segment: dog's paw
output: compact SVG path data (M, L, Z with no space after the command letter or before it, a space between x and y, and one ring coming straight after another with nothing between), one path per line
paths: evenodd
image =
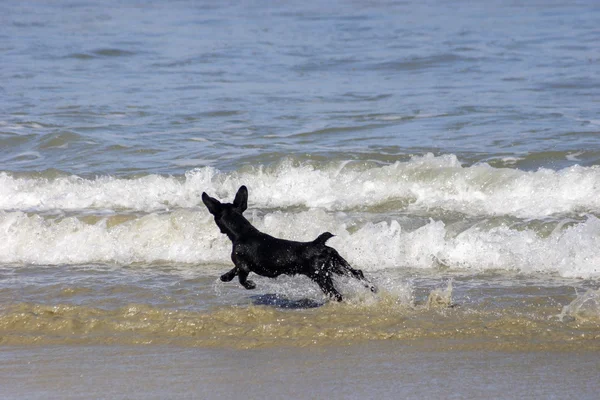
M253 281L249 280L248 280L241 284L245 287L245 288L249 290L257 288L256 287L256 285Z
M230 282L235 276L235 274L227 273L222 275L221 274L220 280L224 282Z

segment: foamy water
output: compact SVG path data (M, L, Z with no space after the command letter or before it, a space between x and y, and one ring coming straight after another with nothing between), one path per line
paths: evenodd
M600 169L595 166L591 167L574 166L560 170L542 169L527 172L509 168L493 168L486 164L463 166L454 155L438 156L428 155L413 158L409 161L380 166L367 162L350 162L328 163L316 166L309 163L297 164L285 161L269 167L259 166L232 172L223 172L211 167L193 169L181 177L153 175L126 179L107 176L90 179L70 175L49 178L41 177L19 177L0 172L0 205L1 209L33 211L99 209L145 211L166 210L176 207L192 207L200 205L201 192L206 191L222 199L231 199L242 183L252 189L251 204L259 208L281 208L296 207L321 208L330 211L377 208L386 211L426 212L431 209L461 213L470 216L512 216L520 218L544 218L559 214L573 215L600 211L600 201L596 194L600 184Z
M260 229L277 237L308 241L327 230L337 235L331 242L351 262L370 272L390 268L436 268L440 266L477 271L491 270L554 273L567 277L596 277L600 272L600 222L596 216L600 211L595 189L600 183L600 171L595 167L571 167L557 171L542 169L530 172L493 168L487 165L462 166L455 156L426 156L382 166L348 162L322 165L293 165L287 162L269 168L261 167L225 173L210 167L192 170L182 177L151 175L135 178L24 177L3 173L0 198L0 260L6 263L61 264L108 263L121 264L167 262L198 264L229 264L229 241L220 233L200 200L203 190L225 201L231 201L240 184L248 185L250 192L248 218Z
M557 273L567 277L596 277L599 273L600 251L600 220L592 215L578 224L556 229L548 236L542 236L533 229L515 229L506 225L490 226L480 223L458 232L439 221L432 221L412 231L405 231L397 220L393 220L348 227L348 216L337 217L320 210L292 214L279 212L251 219L258 228L280 237L308 241L324 231L336 232L336 237L330 242L352 263L369 271L391 268L436 268L440 266L477 271L492 270ZM49 218L18 212L0 213L0 261L6 263L45 264L117 263L125 264L165 262L199 264L228 264L230 244L227 238L221 235L206 212L199 210L195 212L182 211L131 218L107 217L95 218L96 222L91 222L79 217Z

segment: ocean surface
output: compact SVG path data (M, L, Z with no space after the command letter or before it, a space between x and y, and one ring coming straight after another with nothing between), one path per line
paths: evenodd
M600 4L596 1L338 1L330 2L186 1L6 1L0 2L0 361L6 398L82 398L93 386L93 398L206 398L271 395L319 398L336 388L341 398L361 398L377 392L383 398L452 398L594 397L600 387L592 372L600 370L600 80ZM253 278L258 288L248 292L236 282L224 283L217 278L232 267L230 241L221 234L200 199L203 192L230 203L240 185L249 187L248 219L260 230L285 239L310 241L326 230L337 235L328 243L380 288L376 296L349 279L336 280L347 301L332 304L307 277ZM232 389L220 374L226 372L240 381L258 379L267 391ZM239 358L255 368L270 364L271 380L244 374ZM76 381L79 366L91 376L120 378L121 392L102 380ZM133 360L149 365L150 377L174 386L135 385L145 374ZM319 365L305 375L313 390L293 391L280 379L302 388L297 371ZM206 378L183 394L181 378L192 371ZM458 373L466 364L478 383ZM103 360L103 370L94 370L92 359ZM191 368L197 358L205 362L203 370ZM359 367L365 376L342 373ZM451 379L453 391L439 391ZM495 372L513 383L495 381ZM399 383L395 368L405 376Z

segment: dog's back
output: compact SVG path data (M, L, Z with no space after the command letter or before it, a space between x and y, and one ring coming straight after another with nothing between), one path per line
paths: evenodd
M312 242L303 242L287 240L274 237L256 230L252 235L241 237L233 243L233 252L240 260L248 263L251 271L263 276L274 277L283 274L291 275L298 274L308 275L316 262L315 258L324 253L328 253L327 249L334 250L324 243L334 235L328 232L324 233Z

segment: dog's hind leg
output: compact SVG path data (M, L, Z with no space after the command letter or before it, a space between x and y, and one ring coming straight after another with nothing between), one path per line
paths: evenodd
M224 282L228 282L232 280L237 274L238 276L238 267L235 267L223 275L221 275L220 280Z
M339 302L343 300L342 296L337 290L334 286L331 276L327 273L322 270L315 273L310 276L311 279L316 282L324 293Z
M340 275L344 275L351 276L358 280L363 281L366 288L370 289L371 292L376 293L378 289L367 279L365 277L362 270L352 268L348 262L342 257L333 249L333 251L330 256L329 261L329 266L332 272L334 272Z

